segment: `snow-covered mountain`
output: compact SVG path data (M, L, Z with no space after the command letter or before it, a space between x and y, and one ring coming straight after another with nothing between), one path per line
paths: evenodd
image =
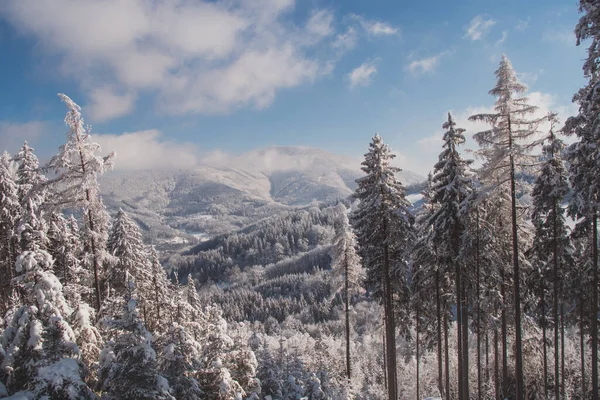
M114 171L101 178L101 187L105 203L111 212L121 208L130 213L151 236L166 237L180 235L181 231L197 235L213 235L227 232L286 208L307 205L314 201L332 201L348 197L355 189L355 180L361 175L360 166L361 160L332 154L323 150L305 147L270 147L251 151L235 157L184 170ZM409 185L425 180L421 176L409 171L402 171L399 176L402 182Z

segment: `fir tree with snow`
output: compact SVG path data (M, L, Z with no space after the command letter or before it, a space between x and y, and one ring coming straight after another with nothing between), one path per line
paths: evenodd
M65 123L69 129L66 143L60 147L59 153L50 160L47 167L55 172L56 177L49 181L53 190L50 202L57 208L72 207L81 207L84 218L84 228L82 236L86 251L86 266L92 272L94 293L94 304L96 311L100 310L102 301L101 282L103 275L102 269L105 252L109 219L100 195L97 177L112 167L113 153L104 158L97 155L101 147L92 140L89 127L85 125L81 113L81 108L67 96L63 94L58 94L62 101L66 104L68 111L65 119Z
M359 204L352 214L352 224L355 229L362 259L366 270L367 284L373 291L373 295L383 303L384 309L386 333L386 358L389 400L396 400L396 327L407 327L408 288L406 280L409 253L414 241L414 218L409 211L410 204L405 197L405 188L397 179L395 175L400 169L391 165L391 161L395 156L377 133L370 144L369 152L365 154L362 170L367 174L358 179L355 197L359 200ZM395 316L397 310L402 320L398 325ZM396 303L399 307L395 308Z
M167 379L160 374L158 370L156 353L152 345L152 336L145 328L136 309L136 305L134 283L131 276L127 274L127 289L122 310L120 317L106 321L107 328L114 332L115 340L107 342L100 356L99 387L103 392L102 399L111 400L152 400L169 400L175 398L171 395Z

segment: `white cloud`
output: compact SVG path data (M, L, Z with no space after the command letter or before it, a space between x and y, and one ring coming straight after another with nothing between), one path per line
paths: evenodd
M43 134L46 128L46 123L39 121L32 121L21 123L6 121L0 121L0 153L6 151L13 153L17 151L23 144L26 139L31 144L36 142Z
M357 86L366 86L370 84L373 75L377 73L377 68L374 61L365 61L364 63L354 69L348 74L348 78L351 89Z
M507 40L508 36L508 31L503 31L502 34L501 38L497 41L496 41L495 45L498 46L502 44Z
M0 7L0 15L21 32L36 39L51 60L58 60L58 70L80 85L89 94L88 103L91 120L101 121L127 114L134 108L136 99L144 95L157 94L159 111L175 114L227 112L238 107L264 107L270 104L279 90L309 83L332 70L332 56L318 50L323 46L330 47L337 37L333 28L334 14L328 10L314 10L305 23L296 23L289 16L294 6L294 0L258 0L249 2L222 0L208 2L180 0L164 1L142 0L5 0ZM373 30L386 31L382 26L376 25Z
M442 52L430 57L426 57L421 59L417 59L410 62L406 68L414 75L419 75L433 72L439 64L441 58L451 52L445 51Z
M469 37L472 41L479 40L488 33L492 26L494 26L497 22L490 18L486 19L483 15L478 15L471 20L468 26L465 27L465 37Z
M408 161L416 164L415 171L423 173L428 169L432 169L437 157L441 150L443 131L441 128L442 123L448 118L445 112L440 118L440 128L432 135L417 140L417 150L415 155ZM452 111L453 118L457 124L457 126L466 130L465 136L467 140L462 151L471 151L475 150L479 147L473 138L475 133L489 129L489 125L482 121L469 121L469 117L476 114L495 113L494 109L492 105L489 106L473 106L460 110ZM537 111L529 117L533 119L542 118L548 115L550 111L557 113L559 118L562 123L570 116L575 114L577 110L575 105L571 103L566 105L559 103L559 97L552 94L536 91L528 93L529 103L538 107ZM542 123L539 127L540 137L548 133L549 123ZM465 154L465 158L474 158L473 154Z
M116 93L113 87L99 87L98 88L92 89L90 93L90 99L86 109L89 113L91 119L98 121L106 120L126 115L134 109L135 97L132 93L120 95Z
M115 170L135 170L177 168L190 168L198 165L198 149L194 144L161 140L162 134L157 130L145 130L118 135L112 134L93 134L93 140L101 145L103 152L107 154L112 151L116 151Z
M522 31L528 28L531 18L529 17L525 20L518 20L516 27L515 25L515 30L520 31Z
M349 27L345 32L337 35L335 40L332 43L332 47L342 53L346 51L350 50L354 48L356 44L358 35L356 31L353 27Z
M383 36L396 35L400 34L399 28L393 26L387 23L382 21L372 20L365 19L364 17L353 14L351 18L355 19L366 32L371 36Z

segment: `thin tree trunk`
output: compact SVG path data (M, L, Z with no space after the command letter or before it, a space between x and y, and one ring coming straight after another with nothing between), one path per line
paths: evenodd
M579 297L580 319L580 350L581 370L581 374L582 396L585 396L586 391L585 372L585 331L584 327L585 313L583 299L583 295L581 291Z
M500 359L499 354L499 347L498 332L496 328L494 331L494 376L495 388L496 400L502 400L502 392L501 385L499 381L499 363Z
M463 338L462 342L463 358L463 399L470 399L469 386L469 343L468 336L469 332L468 325L468 295L467 295L464 283L462 288L463 294L462 312L461 312L463 328L462 329Z
M542 282L541 305L541 317L542 325L543 363L543 371L544 391L544 395L547 400L548 396L548 386L547 382L548 372L547 347L546 342L547 342L546 323L545 297L544 291L545 291L544 285Z
M419 338L420 340L419 333L419 320L420 316L419 314L420 308L418 303L416 306L416 399L419 400L420 398L420 347Z
M558 253L557 232L556 209L556 204L554 204L553 209L554 218L553 225L554 247L553 251L554 273L553 303L554 311L553 309L554 317L554 345L555 365L554 378L555 386L554 395L557 400L560 398L559 393L560 388L559 381L559 328L558 324L559 318L558 312L559 284L558 273L559 275L558 266Z
M485 374L485 378L486 382L489 381L489 336L487 331L486 329L485 340L485 361L486 365L485 369L486 373Z
M346 371L347 375L348 383L350 383L351 377L351 366L350 343L350 333L349 310L349 294L348 263L346 260L345 267L345 284L344 288L345 298L345 323L346 345Z
M461 297L462 293L461 288L461 273L459 263L455 261L455 276L456 298L456 316L457 338L457 348L458 378L457 380L459 399L463 399L464 397L463 390L464 392L463 374L464 376L462 342L463 338L462 333L462 306Z
M384 314L384 322L383 326L384 326L382 341L383 347L383 363L384 381L386 392L388 387L387 370L387 349L386 342L387 326L387 322Z
M480 240L479 223L479 210L477 207L476 214L476 314L477 352L476 354L477 358L477 399L481 400L482 392L482 379L481 372L482 368L481 351L481 324L480 301L480 245L479 238Z
M591 368L592 382L592 400L599 400L598 385L598 329L597 325L598 305L598 257L597 244L598 240L597 227L597 218L596 211L594 208L593 213L592 252L592 265L593 271L592 294L592 301L590 313L591 342L592 362Z
M507 304L505 274L504 266L501 266L500 272L501 274L501 296L503 300L502 308L501 313L501 320L502 350L502 382L501 380L502 395L507 395L508 373L508 357L507 334L507 327L506 308Z
M448 303L444 302L444 333L445 363L445 388L446 400L450 400L450 379L449 358L449 347L448 330L449 332L448 323L448 315L447 304Z
M512 239L514 294L515 328L515 357L516 391L516 400L524 400L523 362L522 355L522 338L521 315L520 282L520 276L518 246L517 213L515 179L515 168L514 157L512 153L513 143L510 113L508 117L509 146L510 156L509 155L510 165L510 186L511 198L512 220Z
M561 317L560 321L561 327L561 393L564 400L565 396L565 353L564 348L565 344L564 313L564 302L561 305Z
M384 258L384 276L385 282L384 305L385 303L384 311L386 318L387 365L388 371L388 394L389 400L397 400L397 385L396 362L395 329L395 321L393 309L390 271L389 248L387 243L383 246ZM385 237L388 237L387 220L384 219L383 224L383 230Z
M437 342L438 364L438 387L441 397L445 396L444 395L443 375L442 344L442 337L441 304L440 296L439 277L439 271L440 270L436 269L435 279L436 291L436 301L437 323Z

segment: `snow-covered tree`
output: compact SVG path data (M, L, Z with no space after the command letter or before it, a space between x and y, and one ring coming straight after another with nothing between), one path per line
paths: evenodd
M148 317L152 311L148 300L153 296L152 278L149 261L149 257L144 246L141 233L137 225L121 208L114 219L107 244L107 249L114 261L111 262L106 275L106 284L110 291L109 297L124 297L127 291L126 275L130 275L136 284L137 301L145 324L148 328ZM116 310L105 310L108 315ZM111 299L108 304L114 304Z
M599 124L600 108L600 68L598 67L600 59L600 8L596 0L579 0L579 11L583 14L575 28L575 32L578 45L590 38L591 42L587 50L587 57L583 64L583 73L588 83L573 96L573 101L579 104L579 111L577 115L567 119L563 131L568 134L577 136L578 141L571 145L567 153L567 160L569 164L570 181L573 191L569 206L569 214L579 219L583 219L580 224L591 226L588 230L590 237L589 245L592 249L588 253L591 259L591 276L592 295L589 312L592 350L592 400L599 400L598 371L598 286L599 282L598 267L598 240L597 227L598 209L600 198L600 186L597 178L600 172L600 151L598 145L600 141L600 128Z
M9 154L5 152L0 157L0 268L0 312L3 313L8 305L11 294L11 284L12 280L15 275L14 267L16 258L20 251L17 231L19 219L21 215L21 209L18 196L18 188L16 182L16 177L11 158Z
M202 398L202 391L195 376L195 372L198 367L201 348L200 343L196 342L184 328L175 322L162 337L157 341L161 349L158 359L158 365L159 369L165 378L169 380L170 392L176 399L185 399L196 400Z
M66 104L68 111L64 121L69 129L66 143L60 147L59 153L52 158L47 167L55 172L57 176L48 183L52 183L53 195L50 201L57 207L81 207L85 221L82 236L89 259L86 259L86 266L93 272L94 302L95 307L98 312L101 306L101 290L102 268L106 243L109 219L101 199L97 177L111 167L114 153L104 158L97 155L101 147L92 141L89 127L84 125L80 107L67 96L63 94L58 94L62 101Z
M146 302L149 309L147 317L147 324L152 331L164 331L168 321L167 317L168 313L168 308L173 290L170 283L167 278L166 273L159 260L157 250L151 245L149 253L150 259L149 270L151 277L151 285Z
M567 230L562 202L569 191L566 172L561 155L564 149L564 144L556 135L553 130L554 125L557 121L553 113L550 117L552 126L546 139L547 143L543 148L543 162L532 193L533 201L532 222L535 228L535 236L530 250L534 267L533 274L529 279L536 287L535 295L540 318L543 334L544 358L544 376L547 376L546 347L546 329L548 325L547 314L550 309L550 303L553 311L555 356L554 385L556 398L560 397L559 372L559 305L564 302L562 285L567 279L567 274L572 264L572 250Z
M541 121L530 116L537 108L530 104L526 97L519 96L527 90L525 85L521 84L509 59L503 54L499 67L495 73L497 79L496 84L489 93L497 98L493 113L472 115L469 119L475 121L483 121L491 125L491 129L476 133L474 137L480 146L478 154L485 161L479 172L482 183L488 186L487 191L495 196L509 193L511 204L507 204L503 219L506 226L510 226L511 230L512 252L513 304L515 323L515 347L516 399L522 399L524 394L522 340L521 295L522 297L521 278L521 269L524 259L523 236L518 234L522 225L523 213L518 210L519 206L517 196L517 174L530 164L532 159L529 153L537 143L533 138Z
M120 318L106 321L108 328L114 332L115 339L107 343L100 356L99 388L103 391L102 399L110 400L143 399L170 400L175 398L171 395L168 380L158 372L156 353L152 346L152 335L146 330L136 310L135 285L131 276L127 274L126 278L127 286L122 313Z
M457 127L450 113L448 113L448 120L442 125L446 131L443 138L444 142L443 149L439 156L439 161L435 164L431 187L433 195L432 202L437 205L435 211L429 219L429 223L432 227L432 240L436 245L435 253L439 263L447 266L446 271L454 275L454 292L456 297L458 354L459 397L469 398L468 371L468 317L467 294L466 289L470 275L464 262L459 259L461 248L461 237L465 229L464 215L462 209L463 203L472 193L471 180L467 171L470 162L463 160L458 151L458 147L465 142L464 129Z
M397 179L395 174L400 169L389 164L395 156L377 133L370 144L369 152L365 154L362 170L367 174L358 179L355 197L359 200L359 204L352 214L352 220L364 265L366 269L367 281L375 296L383 302L386 328L386 359L389 400L396 400L396 343L395 336L396 326L394 305L395 300L402 304L398 311L406 310L408 303L408 292L406 279L409 252L414 240L413 224L415 220L408 210L410 203L405 197L405 188ZM407 327L404 320L400 326Z
M340 281L339 288L343 290L344 296L345 318L346 352L346 376L349 381L351 377L350 331L350 296L359 292L362 287L362 282L364 273L362 267L360 258L357 253L356 246L356 238L349 222L346 208L341 202L338 206L339 216L339 220L336 227L336 235L331 252L332 262L331 266L334 276Z
M8 377L7 386L10 392L29 391L36 398L87 399L95 399L95 395L84 381L85 375L84 367L80 359L80 352L75 342L75 335L66 318L73 312L62 295L62 286L52 271L52 257L44 250L24 251L17 259L16 271L21 274L14 279L21 293L21 305L15 308L2 335L2 346L5 356L1 366Z

